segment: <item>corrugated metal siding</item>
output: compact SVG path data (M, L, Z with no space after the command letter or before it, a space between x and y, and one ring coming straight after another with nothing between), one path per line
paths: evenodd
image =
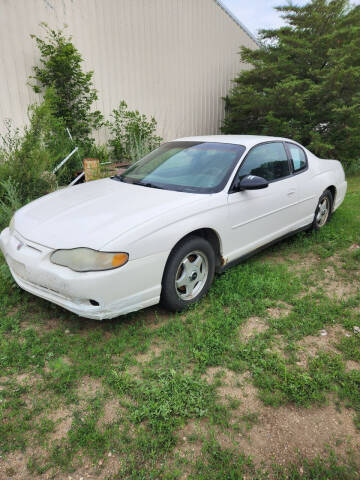
M45 21L51 28L63 28L64 24L68 25L67 32L73 36L74 43L83 55L85 62L84 68L94 70L94 82L100 96L96 106L108 117L112 109L118 105L121 99L125 99L130 108L137 108L143 113L155 116L158 122L160 135L167 139L188 135L217 133L223 117L223 102L221 98L227 93L232 80L237 73L246 66L240 63L239 51L241 44L256 49L256 42L213 0L0 0L0 120L10 118L19 126L24 125L28 105L38 99L27 84L33 65L39 62L39 52L29 34L43 35L39 23Z

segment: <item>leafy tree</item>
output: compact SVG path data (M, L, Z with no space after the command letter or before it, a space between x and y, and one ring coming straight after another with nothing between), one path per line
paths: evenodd
M89 138L92 130L100 127L103 121L103 117L99 110L92 111L92 105L97 99L97 92L92 83L93 71L83 73L82 68L83 58L72 42L70 37L66 37L61 30L53 30L43 23L42 25L46 32L44 39L34 35L30 35L35 41L40 51L40 65L33 67L34 75L29 77L37 82L32 87L36 93L44 92L47 88L51 87L53 92L52 99L54 115L64 122L65 127L68 127L74 139L80 144L93 144L93 139Z
M292 4L275 8L283 14L287 25L278 29L260 31L261 48L254 50L242 47L240 59L254 67L239 74L229 95L225 100L226 115L222 129L224 133L236 133L259 134L290 137L302 143L319 156L340 158L348 166L356 167L355 163L359 162L360 140L360 7L351 7L348 0L313 0L304 6L296 6Z

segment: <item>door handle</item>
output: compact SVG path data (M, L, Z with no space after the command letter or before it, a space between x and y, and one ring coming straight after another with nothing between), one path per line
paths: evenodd
M291 196L295 194L296 192L296 190L294 189L290 190L287 192L288 197L289 196Z

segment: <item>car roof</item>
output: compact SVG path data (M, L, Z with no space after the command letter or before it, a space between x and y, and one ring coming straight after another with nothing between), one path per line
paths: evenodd
M265 136L249 135L210 135L208 136L196 136L179 138L172 141L188 141L211 142L224 143L237 144L245 146L246 148L250 148L255 145L259 143L270 141L290 141L294 143L298 143L286 138L278 137Z

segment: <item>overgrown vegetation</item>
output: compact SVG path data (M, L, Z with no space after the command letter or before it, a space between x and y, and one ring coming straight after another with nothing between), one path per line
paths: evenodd
M93 129L97 129L103 124L103 116L99 110L93 110L93 106L98 97L97 92L93 85L93 71L83 72L82 68L83 58L72 42L71 37L66 37L62 30L52 30L47 24L42 23L45 33L44 38L32 35L40 52L40 65L33 66L34 74L30 79L36 81L32 86L36 93L45 93L49 87L53 92L51 99L51 107L56 118L61 119L65 127L69 129L77 144L84 146L95 142L91 135Z
M93 71L83 72L82 68L83 58L72 42L71 37L66 37L62 30L53 30L43 23L45 34L44 38L32 35L35 40L40 52L40 65L33 66L34 74L30 79L36 81L32 86L36 93L46 93L50 87L53 95L48 100L54 116L62 122L64 127L69 129L72 136L84 155L91 156L96 149L92 135L93 131L105 126L109 128L110 136L109 144L114 160L125 160L134 162L158 146L161 140L156 134L157 123L154 117L148 118L136 110L129 110L126 103L123 99L117 108L112 111L111 120L105 121L101 112L93 109L94 104L98 98L97 92L93 84Z
M357 245L360 234L360 178L352 178L345 202L326 227L315 234L301 234L277 245L217 278L209 294L200 304L183 314L168 314L157 307L101 323L79 318L54 305L27 294L14 285L4 261L0 267L0 451L3 466L11 472L15 458L34 480L44 473L86 478L87 474L106 478L145 479L209 479L240 478L313 480L321 478L354 480L358 478L360 459L356 446L360 435L360 337L353 327L360 326L359 295L360 250ZM282 447L282 436L288 434L286 449ZM271 431L271 441L264 441Z
M117 159L126 159L132 162L136 161L141 158L154 149L159 146L162 139L156 135L157 122L153 116L149 120L145 115L141 114L136 110L129 110L125 101L121 101L117 109L114 109L111 114L112 120L108 122L109 129L112 136L109 142L112 152L113 157Z
M0 187L2 194L0 201L0 229L1 229L9 224L11 219L16 210L17 210L22 206L19 186L10 178L0 182Z
M356 170L360 169L360 93L358 88L360 76L360 6L350 8L348 0L312 0L302 7L295 3L275 8L282 13L287 25L276 30L261 30L260 35L262 47L256 50L241 48L241 59L254 67L240 73L234 81L234 86L226 100L226 116L223 128L223 133L242 134L261 134L288 137L298 141L322 158L339 158L349 169Z
M29 123L22 134L11 126L11 122L6 122L7 131L2 135L0 149L0 228L6 226L10 212L28 202L57 188L59 184L68 183L77 169L81 169L81 163L78 156L73 156L57 175L53 174L53 169L74 147L64 127L63 121L55 116L52 107L52 98L53 92L49 88L42 103L29 106Z
M97 158L102 162L109 163L110 159L120 161L136 161L158 146L161 140L156 134L157 123L153 117L149 118L135 110L129 110L125 101L121 101L119 107L112 112L112 119L106 122L100 112L92 109L97 98L97 92L93 85L93 72L82 72L83 58L72 42L71 37L66 37L62 31L50 29L46 24L41 24L45 30L44 38L33 36L40 51L40 65L34 66L34 74L30 79L35 82L32 86L35 92L43 94L39 102L29 106L28 113L28 124L22 132L12 124L10 119L5 120L0 137L0 229L4 228L9 222L14 211L26 203L69 183L83 168L82 159L86 157ZM96 145L92 133L101 126L106 127L111 131L109 145ZM78 150L56 174L53 173L55 167L77 146ZM108 176L108 171L105 167L101 172L101 176Z

